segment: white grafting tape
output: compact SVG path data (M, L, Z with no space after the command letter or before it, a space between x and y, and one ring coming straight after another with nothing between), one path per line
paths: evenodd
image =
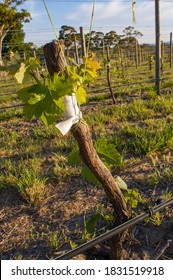
M80 118L82 118L82 114L79 109L77 102L75 93L73 93L72 96L65 96L63 101L65 105L66 109L64 116L65 116L66 120L63 121L57 124L56 123L56 128L58 128L64 136L70 129L71 129L72 125L77 124L75 123L79 122Z

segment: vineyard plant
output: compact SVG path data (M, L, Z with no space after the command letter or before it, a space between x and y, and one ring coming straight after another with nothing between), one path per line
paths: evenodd
M77 145L71 133L64 137L56 128L54 123L47 126L37 116L29 121L24 117L22 106L7 108L20 103L16 91L22 96L23 91L15 78L6 75L1 81L1 113L0 117L1 123L1 173L0 177L1 189L1 216L2 222L1 259L49 259L57 257L64 252L94 238L112 227L114 218L111 205L105 193L97 181L81 163ZM95 149L110 170L122 191L132 217L142 212L146 205L156 205L159 201L169 199L172 195L172 184L173 176L172 169L173 159L172 155L173 141L172 111L173 101L171 76L172 72L166 63L163 71L162 94L158 97L153 84L146 81L154 79L154 70L149 70L147 60L136 69L135 65L126 67L122 75L121 68L117 69L117 62L112 58L111 63L111 76L112 86L116 99L116 104L112 103L106 77L106 70L100 60L102 68L96 81L84 86L87 97L87 102L79 107L92 132ZM164 245L171 237L172 217L172 209L166 210L137 225L126 241L132 259L150 259L157 254L157 249ZM110 257L110 249L106 241L97 247L76 257L78 259L89 259L93 258L102 259ZM171 244L160 258L164 259L173 258L172 247ZM34 64L33 69L37 69L38 65ZM144 82L138 85L136 81ZM57 121L63 120L63 115ZM32 99L32 104L37 103ZM33 87L31 83L28 88Z

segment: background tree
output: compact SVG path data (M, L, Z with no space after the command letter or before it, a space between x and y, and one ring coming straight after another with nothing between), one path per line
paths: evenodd
M100 32L96 32L94 40L95 40L95 46L97 49L101 49L103 47L104 33L99 31Z
M77 32L75 28L71 26L70 26L65 25L61 26L61 28L59 32L59 40L63 39L64 41L65 48L67 51L67 56L69 56L69 53L70 49L74 47L74 42L76 37L77 41L79 41L80 37L80 36Z
M18 51L20 47L24 42L25 34L22 28L22 24L20 24L20 28L16 29L17 28L11 28L11 29L4 38L2 46L2 51L3 55L5 52L6 54L10 51Z
M23 26L24 25L20 24L20 28L16 30L17 29L13 28L8 32L3 41L2 49L3 57L7 55L12 51L12 52L16 52L17 51L21 56L22 57L33 56L33 51L35 50L36 52L36 48L33 42L26 43L24 42L25 34L23 30Z
M13 0L3 0L5 1L1 1L0 6L0 65L4 64L3 63L2 58L2 50L3 42L8 33L12 30L21 30L22 23L25 23L30 21L31 17L29 13L25 10L24 9L18 10L18 6L19 6L25 2L27 0L19 0L21 1ZM23 36L22 32L20 35Z
M106 33L104 37L104 40L105 46L114 47L118 44L120 37L115 31L111 31L107 33Z
M140 32L136 30L135 29L135 28L131 26L127 26L129 27L126 27L123 31L124 34L121 36L122 38L119 43L120 43L120 46L125 48L128 47L130 48L135 46L137 39L143 36L144 35Z
M95 46L95 40L94 40L96 32L95 31L91 31L91 33L87 33L85 36L86 47L87 45L88 47L89 39L90 41L90 50L94 50Z
M102 48L103 44L104 33L102 32L91 31L93 32L86 34L86 42L87 44L90 36L90 49L93 50L98 50Z

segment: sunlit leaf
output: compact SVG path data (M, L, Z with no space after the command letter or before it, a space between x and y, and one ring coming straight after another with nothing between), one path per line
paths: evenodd
M106 215L104 216L105 220L112 222L114 219L114 215L112 214L108 214L110 215Z
M118 166L122 166L122 158L121 156L115 148L116 147L112 144L108 144L108 143L107 139L103 138L102 138L95 142L95 147L97 152L103 160L104 159L109 165L112 164Z
M127 190L127 185L121 177L117 176L115 179L115 180L117 183L120 189L125 190Z
M87 65L87 68L93 71L96 71L100 69L101 67L99 62L98 61L94 61L89 59L87 61L86 67Z
M33 98L33 94L38 95L39 95L38 99L42 99L49 91L49 89L43 85L39 84L34 84L36 85L30 85L32 86L25 87L17 91L18 96L23 102L27 102L29 101L32 96Z
M58 115L63 113L65 111L65 107L63 102L63 98L59 98L58 100L54 100L51 95L48 87L40 84L36 84L36 85L29 86L20 90L17 92L20 99L25 103L24 110L25 117L30 120L34 117L41 117L45 124L50 124L55 121L57 121Z
M82 86L81 86L77 89L76 93L76 97L79 105L80 105L86 102L86 98L87 96L86 92Z
M101 185L101 184L97 179L90 169L86 166L84 166L82 170L81 175L85 178L90 182L96 185Z
M49 78L49 88L53 98L54 99L58 100L57 99L66 95L72 95L73 91L73 83L71 79L65 77L64 75L60 76L56 73L55 73L53 77Z
M15 74L14 76L19 84L26 83L26 82L30 82L31 78L30 71L29 73L28 67L25 67L27 66L23 63L21 63L21 65L19 69Z
M26 66L27 67L31 70L32 68L32 70L37 69L40 65L40 63L38 59L33 57L30 57L28 61L25 62Z
M91 70L95 72L101 68L101 66L99 62L95 60L95 55L93 52L89 58L86 58L86 68Z
M35 104L40 101L44 98L44 94L38 94L32 93L32 95L28 101L28 104L32 105Z

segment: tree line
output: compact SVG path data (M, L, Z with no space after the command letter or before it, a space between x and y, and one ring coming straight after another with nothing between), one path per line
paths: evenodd
M26 0L3 0L0 4L0 65L4 64L3 63L2 58L2 53L7 54L11 51L16 52L14 51L22 52L33 53L33 50L40 52L42 52L42 47L38 48L35 46L33 42L27 43L24 42L25 36L23 29L23 24L28 22L29 23L31 19L30 13L24 9L18 9ZM104 34L103 32L99 31L93 31L89 34L88 32L85 36L86 46L90 40L90 50L99 50L109 46L111 48L112 48L118 45L122 48L129 48L129 47L133 48L136 42L142 35L142 33L136 30L132 26L128 26L123 30L123 34L119 35L116 31L111 31ZM74 27L66 25L62 25L59 34L59 39L63 39L65 43L65 48L67 53L74 48L75 42L80 50L81 44L80 33L78 33Z
M143 34L135 29L135 28L131 26L127 26L123 31L123 35L119 35L116 31L110 31L104 34L103 32L99 31L91 31L91 33L89 33L85 34L85 41L87 46L90 41L90 48L91 50L95 49L96 50L103 49L106 47L114 48L118 45L121 48L133 48L136 43L141 36L143 36ZM71 26L63 25L60 30L59 33L59 39L63 39L65 43L65 47L68 51L69 50L74 48L74 42L76 41L78 45L78 47L81 47L80 33L77 32L75 28Z

